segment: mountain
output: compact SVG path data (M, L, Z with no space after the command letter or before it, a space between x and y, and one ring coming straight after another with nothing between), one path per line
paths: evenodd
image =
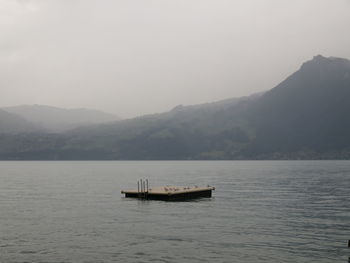
M66 109L48 106L40 105L23 105L21 106L17 106L2 108L6 111L20 116L26 120L51 132L61 132L67 130L76 128L80 126L110 122L120 120L120 118L112 114L107 113L100 111L88 109Z
M317 153L329 153L349 151L350 145L350 119L347 115L350 111L350 61L345 59L332 57L328 58L318 55L311 60L303 64L299 70L266 94L248 110L247 118L253 126L256 132L256 138L249 148L250 156L264 155L274 153L287 154L309 151Z
M300 69L274 88L264 93L206 104L190 106L177 106L169 112L157 114L111 123L82 127L59 134L27 134L0 136L0 158L5 159L155 159L323 159L350 159L350 119L348 115L350 108L350 60L332 57L328 58L319 55L304 63Z
M39 131L39 128L17 115L10 113L0 109L0 134L13 134L26 133L35 132Z

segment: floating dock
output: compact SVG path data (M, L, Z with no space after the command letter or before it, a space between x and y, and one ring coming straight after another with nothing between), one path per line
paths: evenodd
M170 185L151 188L149 189L148 180L140 180L138 183L138 189L132 190L122 190L121 193L126 195L124 197L131 198L136 198L150 200L178 201L182 201L190 199L206 197L212 197L212 192L216 188L211 186L201 187L195 186L191 187L171 186Z

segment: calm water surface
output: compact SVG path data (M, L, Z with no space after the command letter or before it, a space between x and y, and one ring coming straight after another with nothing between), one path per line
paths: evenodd
M0 262L192 262L349 262L350 251L347 247L347 241L350 237L350 161L249 161L185 162L0 162ZM123 198L120 192L123 188L134 188L139 178L148 178L152 185L212 185L217 187L213 198L187 202L143 201Z

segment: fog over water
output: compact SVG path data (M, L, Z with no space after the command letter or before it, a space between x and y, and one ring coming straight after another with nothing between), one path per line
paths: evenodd
M260 1L246 0L191 0L147 0L143 1L129 0L94 0L51 1L35 0L0 0L0 107L22 104L43 104L64 107L83 107L99 109L127 117L168 110L178 104L194 104L247 95L271 88L298 69L303 62L318 54L350 58L350 36L349 32L350 18L350 0L294 0L264 0Z

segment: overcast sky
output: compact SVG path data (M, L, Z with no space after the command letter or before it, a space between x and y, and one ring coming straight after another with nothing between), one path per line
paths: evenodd
M350 58L350 0L344 0L61 0L0 0L0 107L22 104L41 104L72 108L77 107L93 108L115 113L123 117L129 117L168 110L179 104L196 104L245 95L270 89L299 68L302 63L318 54Z

